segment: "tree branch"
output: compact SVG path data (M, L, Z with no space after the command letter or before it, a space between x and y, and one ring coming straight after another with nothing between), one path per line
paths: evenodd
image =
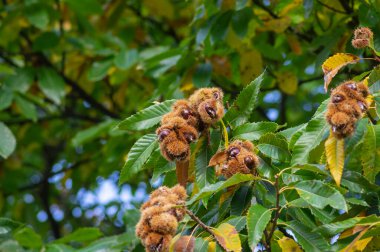
M206 231L210 234L212 235L216 242L217 241L219 243L214 233L209 226L208 226L201 221L196 215L186 208L185 207L186 212L189 216L192 219L197 223ZM222 247L224 251L226 251L223 247L224 246L220 246Z
M61 76L61 77L80 97L87 102L94 108L106 115L112 118L120 119L119 115L109 110L100 103L90 95L83 89L80 87L78 83L68 77L62 72L57 69L53 64L44 54L40 53L33 53L34 57L35 56L45 65L53 69L57 74ZM21 31L23 32L20 32L21 36L26 40L29 46L32 46L32 42L25 32Z
M24 191L28 190L33 189L42 185L45 181L46 180L50 179L50 178L62 173L64 173L71 170L71 171L76 169L80 167L81 165L86 163L90 161L90 159L85 159L79 161L65 169L63 169L59 171L54 172L50 172L47 177L43 177L40 181L18 188L17 191Z
M317 0L318 3L330 10L335 12L343 14L347 14L347 12L339 10L333 7L326 4L319 0Z

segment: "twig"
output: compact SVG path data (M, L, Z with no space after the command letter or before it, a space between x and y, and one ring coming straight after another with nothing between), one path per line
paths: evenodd
M342 11L335 8L326 4L319 0L317 0L318 3L330 10L335 12L343 14L348 14L344 11Z
M277 15L269 8L262 3L261 4L260 0L253 0L252 2L259 7L264 10L271 16L274 18L277 18L275 19L279 18L278 15Z
M274 183L276 194L276 199L275 214L272 220L271 219L272 227L272 228L266 240L266 243L269 244L276 229L277 223L278 218L279 218L280 206L280 202L279 183L279 177L277 174L275 177L275 183ZM271 251L271 248L269 246L269 252Z
M215 241L219 242L218 241L214 233L209 226L208 226L201 221L196 215L186 208L185 207L186 212L189 216L192 219L200 226L206 231L211 234L211 235L215 240ZM221 246L224 251L226 251L222 246Z
M366 113L367 116L370 120L373 125L376 125L377 123L377 122L372 116L369 112L368 110Z

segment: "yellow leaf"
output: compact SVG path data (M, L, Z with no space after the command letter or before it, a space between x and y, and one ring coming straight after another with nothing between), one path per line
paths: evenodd
M340 186L341 179L343 171L344 165L344 139L336 139L332 133L330 131L330 135L325 144L326 157L329 170L337 185Z
M277 79L280 90L286 94L291 95L295 94L297 92L298 86L298 81L297 77L294 73L290 72L282 72L276 74Z
M174 246L177 241L178 241L181 236L181 233L178 234L172 238L171 242L170 240L169 252L174 252Z
M233 226L227 223L223 223L217 228L212 228L214 234L217 240L218 244L228 251L242 251L241 243L238 232L236 230Z
M284 252L292 251L293 252L302 252L302 251L298 245L294 240L287 237L284 237L280 239L279 238L278 243L282 250Z
M221 9L224 11L228 10L236 8L235 7L235 0L223 0L222 4Z
M291 22L291 20L287 15L286 17L274 18L268 18L270 19L265 18L263 18L268 20L263 20L264 26L258 28L258 31L273 31L276 33L284 33L286 29L290 26Z
M219 200L219 204L221 205L228 199L232 197L234 193L237 186L235 185L236 186L232 186L228 187L226 192L222 194Z
M174 19L175 11L174 7L171 2L170 0L154 0L156 1L148 0L144 0L143 3L143 4L149 11L151 15L153 15L166 18L170 20Z
M288 15L288 13L292 11L292 10L296 10L301 7L299 6L302 5L303 1L301 0L294 0L289 4L288 4L280 11L279 16L282 17Z
M216 250L216 243L214 242L209 242L207 252L215 252Z
M366 238L362 240L359 239L369 230L370 226L367 226L364 230L363 229L357 237L346 247L343 249L339 251L342 252L350 252L363 251L367 245L372 239L373 237Z
M332 79L338 72L341 68L349 64L353 64L359 61L360 58L357 56L352 54L342 53L338 53L328 58L322 65L322 69L324 73L325 90L327 91L328 86Z
M262 72L263 64L261 55L257 50L253 49L249 49L246 51L240 51L240 64L241 82L243 85L247 85L249 83Z

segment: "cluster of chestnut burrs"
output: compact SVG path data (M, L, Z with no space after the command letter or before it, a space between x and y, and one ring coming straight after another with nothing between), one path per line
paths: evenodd
M186 214L185 203L187 196L185 188L179 185L175 185L172 189L164 186L160 187L151 193L149 200L142 205L140 210L141 214L140 220L136 226L136 234L141 240L147 252L163 252L168 251L171 241L177 230L178 222L182 220Z
M346 81L338 86L332 90L331 94L331 98L327 109L326 118L327 122L331 125L332 132L337 139L345 138L352 135L355 130L356 123L363 115L368 109L369 104L366 100L369 94L369 90L367 86L361 82L358 83L354 81Z
M156 131L160 144L161 154L169 161L188 161L190 157L190 143L195 142L198 138L200 133L207 132L209 127L219 121L224 116L223 95L222 89L216 88L203 88L197 90L190 96L188 100L179 100L174 103L171 112L162 117L161 125Z
M258 157L254 154L254 146L251 142L246 140L244 141L239 140L235 140L224 150L217 152L211 159L208 166L216 166L217 170L217 175L221 174L225 177L228 178L237 173L258 175L257 168L259 165L259 161Z
M201 133L208 134L209 127L219 121L224 116L223 95L222 89L217 88L204 88L196 90L187 100L178 100L173 104L171 112L163 116L160 127L156 131L160 144L160 149L162 154L167 160L179 162L188 161L190 157L190 143L195 142ZM216 153L210 161L209 166L217 166L217 173L229 177L236 173L252 174L256 174L256 169L259 163L257 156L253 152L254 147L252 142L236 140L229 145L227 149Z

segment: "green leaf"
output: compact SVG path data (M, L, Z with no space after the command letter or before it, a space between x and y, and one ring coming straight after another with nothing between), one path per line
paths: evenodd
M4 123L0 122L0 156L4 157L2 158L7 158L12 154L16 147L16 140L12 132ZM0 220L0 225L2 224Z
M306 165L297 165L293 167L294 169L305 170L310 171L315 173L325 175L325 177L328 173L325 170L324 165L308 164L304 164Z
M8 239L0 244L0 251L8 252L23 252L25 251L20 245L17 241Z
M29 22L36 27L42 30L45 29L49 22L49 14L47 10L44 6L44 5L39 3L35 3L30 5L26 7L25 12L26 17Z
M198 153L196 153L195 166L195 168L196 182L199 188L202 188L206 186L214 183L216 178L215 173L215 169L211 168L213 167L208 167L209 161L211 158L213 154L211 149L208 145L207 140L206 142L205 138L202 138L198 141L202 141L200 149Z
M33 45L33 50L36 51L40 51L47 50L53 48L58 45L59 41L59 38L57 34L53 32L45 32L41 34L34 40Z
M371 72L368 79L368 86L370 86L379 81L380 79L380 66L378 66L374 68Z
M298 220L299 221L309 228L315 229L317 226L315 223L315 221L311 214L310 215L306 209L305 209L294 207L288 209L287 214L291 216L294 220Z
M307 164L310 152L318 146L324 139L329 128L329 126L323 116L319 116L316 118L311 120L306 127L305 131L302 134L295 144L293 150L293 154L291 162L292 165L301 164Z
M154 134L147 134L142 137L138 140L136 142L132 147L128 154L127 161L123 167L120 175L119 184L121 184L132 178L137 172L139 172L152 153L158 146L157 136Z
M328 205L336 209L343 210L348 212L347 205L343 196L340 192L329 185L324 183L320 181L315 180L313 181L302 181L294 185L300 197L314 207L322 209Z
M73 248L65 244L47 244L46 247L46 252L74 252L77 251Z
M271 214L273 210L269 209L267 209L264 207L258 204L251 206L248 212L247 217L248 239L249 247L251 248L252 252L258 244L262 237L265 229L271 218Z
M248 7L247 7L233 13L232 20L231 24L233 29L238 36L242 38L246 35L248 29L248 25L253 15L252 8Z
M367 132L364 137L364 140L362 146L362 152L361 159L363 167L363 171L364 175L370 182L374 182L376 176L380 171L380 125L375 125L369 124L367 127Z
M65 83L61 77L53 70L49 68L41 67L38 71L39 86L44 94L53 101L57 104L60 104L63 97L64 97L65 93Z
M93 14L101 14L103 10L102 11L102 7L98 0L83 0L79 1L75 0L64 0L69 6L70 8L78 14L86 16Z
M54 243L60 243L79 242L86 242L94 240L98 238L103 235L101 231L98 228L94 227L83 227L85 228L80 228L69 234L59 239L54 241Z
M12 103L13 99L13 91L6 87L1 86L0 89L0 111L5 109L9 107Z
M140 111L133 115L127 118L118 124L118 128L124 130L143 130L148 129L154 126L159 123L163 115L170 112L172 104L176 101L174 100L167 100L167 101L153 105Z
M28 100L21 96L22 95L18 95L15 97L15 101L17 105L20 110L21 114L25 116L27 118L32 120L33 121L37 121L37 110L35 105Z
M148 160L144 165L143 170L148 169L153 170L152 181L153 182L154 182L162 175L170 171L174 171L176 167L175 162L170 162L164 158L161 154L159 147L158 149L157 149L153 152Z
M218 42L224 39L227 33L227 32L232 15L233 12L232 11L228 11L223 13L222 13L217 17L210 30L210 33L213 43Z
M253 195L252 186L241 186L234 194L231 201L231 215L235 215L238 216L242 215L245 210L250 203Z
M243 124L247 121L255 107L257 102L257 97L261 86L262 80L263 82L265 72L264 72L254 80L242 90L230 108L224 116L224 120L228 122L229 125L236 127Z
M34 77L34 70L30 68L18 68L15 73L16 74L12 75L5 79L4 84L4 86L14 91L17 91L21 93L25 93L29 88L33 81Z
M93 251L99 252L101 251L114 252L124 251L126 245L134 243L138 242L137 241L137 240L134 233L129 233L127 232L120 235L111 236L103 238L93 242L88 246L84 248L75 250L78 252L95 252Z
M0 217L0 236L6 234L15 230L23 226L24 226L24 224L13 220L11 219ZM2 123L0 123L0 132L2 136L4 134L2 133L1 132Z
M14 237L19 243L21 245L28 248L35 248L37 249L41 247L43 243L42 244L42 239L32 228L28 227L25 227L19 230L14 233Z
M108 73L109 68L113 65L113 60L111 59L107 59L109 60L98 61L93 63L90 68L88 72L88 79L91 81L98 81L103 79Z
M75 146L78 146L97 138L106 132L114 125L115 125L115 121L111 120L109 120L84 130L80 131L76 134L72 140L72 144Z
M337 218L339 214L337 210L330 208L321 209L313 207L314 206L309 205L309 207L308 207L313 215L317 218L316 219L325 224L330 223L336 218Z
M329 251L330 246L324 238L319 234L313 231L305 226L300 222L296 221L291 221L286 223L285 222L286 227L290 229L293 233L298 242L302 247L305 251L312 252Z
M233 132L234 138L241 139L250 140L248 141L253 141L257 140L263 135L270 132L274 132L278 129L278 125L276 123L272 122L256 122L254 123L248 123L238 126Z
M133 49L129 50L123 50L117 55L116 56L114 60L114 64L120 69L125 70L129 69L130 67L137 63L138 59L138 52L136 49Z
M261 153L275 161L282 162L289 162L290 160L290 153L288 150L288 145L286 141L286 138L281 135L277 135L273 133L268 133L266 134L260 138L259 143L257 146Z
M323 225L318 227L312 231L317 232L322 234L325 236L333 236L344 231L345 230L353 227L363 218L358 217L354 217L343 221L326 224Z
M239 232L245 228L246 224L246 216L237 216L239 217L233 216L231 216L224 220L223 219L223 223L228 223L235 227L235 229Z
M210 86L210 84L212 73L212 68L211 64L207 63L202 64L198 65L193 76L193 82L195 86L195 87L200 88Z
M306 124L301 124L299 125L294 127L288 128L284 130L278 132L278 134L279 134L285 137L287 140L289 142L295 133L298 132L298 131L306 126ZM290 147L290 144L289 145Z
M234 175L227 180L225 181L221 181L214 184L209 185L203 188L196 194L187 202L187 205L190 205L194 203L199 200L209 196L222 190L228 187L241 183L254 180L259 180L260 178L252 176L253 175L247 174L241 174L239 173Z

